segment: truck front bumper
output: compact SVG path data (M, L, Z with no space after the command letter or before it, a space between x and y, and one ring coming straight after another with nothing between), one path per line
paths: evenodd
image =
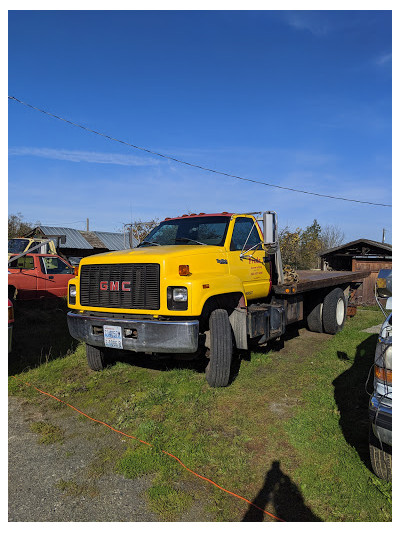
M193 353L197 351L198 347L199 324L198 320L182 321L168 321L127 319L93 316L71 312L67 316L68 325L71 336L90 345L100 347L105 347L103 325L120 326L122 330L122 340L123 350L138 352L159 353Z
M369 408L369 417L372 427L373 432L380 441L392 447L392 410L390 406L384 405L375 395L371 397Z

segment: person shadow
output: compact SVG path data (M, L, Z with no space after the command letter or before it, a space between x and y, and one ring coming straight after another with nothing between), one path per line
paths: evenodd
M284 474L280 467L280 461L273 461L270 470L267 472L263 486L255 497L241 521L244 522L262 522L267 517L265 511L268 504L272 504L274 511L270 511L279 521L296 522L318 522L322 521L305 503L300 491L294 482L293 483L288 475Z

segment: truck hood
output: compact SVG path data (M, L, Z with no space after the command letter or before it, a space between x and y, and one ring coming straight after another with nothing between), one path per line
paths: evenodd
M90 256L81 260L80 265L90 264L131 263L141 263L146 262L153 263L158 263L169 258L188 257L214 253L220 254L226 252L225 248L220 246L202 245L171 245L167 246L151 246L103 253Z

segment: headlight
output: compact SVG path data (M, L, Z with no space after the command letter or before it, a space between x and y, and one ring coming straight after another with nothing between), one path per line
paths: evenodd
M69 303L73 305L75 305L76 301L76 293L77 293L76 289L76 285L71 284L70 286L69 284Z
M167 305L168 309L173 310L187 310L188 306L188 293L186 287L167 287Z

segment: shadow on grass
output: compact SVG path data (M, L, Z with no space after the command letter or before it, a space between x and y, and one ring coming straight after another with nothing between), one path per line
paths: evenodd
M74 351L79 343L70 336L67 324L67 307L66 300L61 298L53 298L39 301L17 301L14 309L15 319L13 326L12 351L9 355L8 375L14 375L30 368L34 368L54 359L61 358Z
M366 390L372 391L373 385L373 377L371 369L374 361L374 354L378 335L371 335L357 347L356 354L352 366L335 379L332 383L334 387L334 395L337 406L340 413L340 424L342 432L348 444L355 448L364 464L371 470L368 439L369 435L369 426L368 409L369 397ZM339 359L344 360L350 359L347 353L338 351L337 355Z
M257 495L252 502L242 520L242 522L262 522L266 516L264 511L270 502L274 508L272 512L276 517L284 521L291 522L318 522L322 521L318 516L313 513L309 507L305 504L300 491L287 475L282 472L279 461L273 461L272 465L265 478L264 484Z

